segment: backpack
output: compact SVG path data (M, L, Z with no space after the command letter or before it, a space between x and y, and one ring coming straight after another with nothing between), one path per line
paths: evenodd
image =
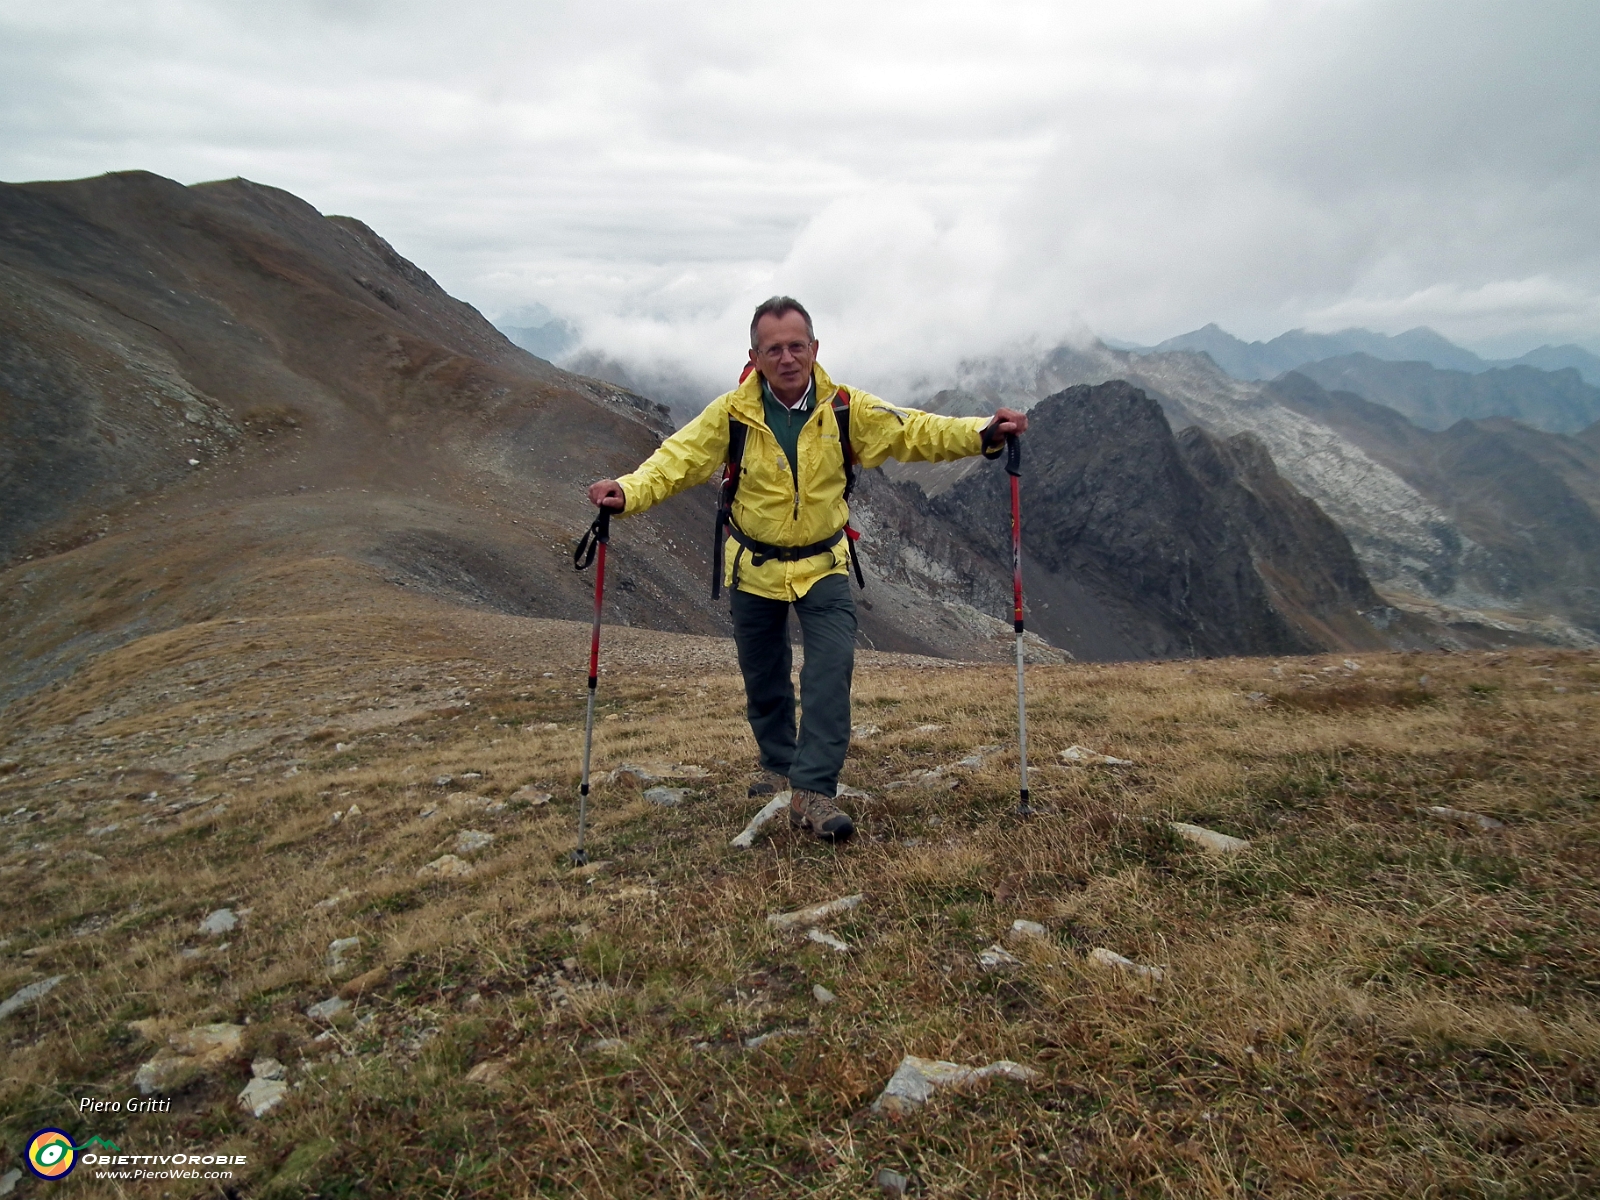
M739 562L746 550L750 550L752 565L760 565L769 560L798 561L832 548L843 537L849 538L851 563L858 587L865 587L857 546L861 534L848 521L839 532L820 542L798 547L781 547L748 538L732 521L732 505L737 490L745 444L749 429L746 424L730 416L728 450L720 486L714 533L712 599L719 597L722 583L725 539L731 535L740 547L735 557L732 587L737 588ZM843 496L848 503L855 487L857 460L850 441L850 397L846 388L840 387L831 404L838 427L846 481ZM748 364L740 380L746 378L750 370Z

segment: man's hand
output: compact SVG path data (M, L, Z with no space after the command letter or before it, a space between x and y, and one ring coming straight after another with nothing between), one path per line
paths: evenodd
M618 511L625 507L625 493L616 480L606 479L590 485L587 498L595 505Z
M1028 419L1025 413L1002 407L997 410L989 428L1001 438L1025 432L1028 426Z

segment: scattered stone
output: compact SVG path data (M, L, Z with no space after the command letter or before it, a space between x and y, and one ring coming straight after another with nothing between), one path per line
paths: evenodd
M610 783L647 788L656 785L661 781L661 777L641 766L630 764L625 764L610 772L608 779Z
M642 795L645 800L662 807L677 807L689 794L689 789L661 786L656 786L646 790Z
M362 811L358 805L352 804L345 812L345 819L350 819L358 817L362 815Z
M21 1168L14 1168L0 1175L0 1196L7 1196L13 1193L22 1176Z
M337 824L341 822L345 814L340 810L336 810L330 815L329 822L331 824Z
M1075 744L1060 751L1059 756L1063 763L1122 766L1133 765L1131 761L1093 751Z
M879 726L874 724L863 724L852 727L851 734L853 740L865 740L878 734L882 731Z
M238 925L238 919L234 911L229 908L222 908L212 912L201 921L198 932L211 936L222 936L235 930Z
M874 1175L874 1183L888 1200L898 1200L906 1195L909 1183L906 1176L888 1168L882 1168Z
M358 935L334 940L329 947L327 957L329 971L336 976L344 974L349 969L349 962L346 956L353 955L359 950L361 942Z
M696 764L675 764L659 762L648 762L643 764L625 763L610 772L608 779L612 783L648 788L667 780L692 780L709 778L712 772Z
M809 940L828 947L840 953L847 953L852 949L848 944L828 932L815 928L809 928L806 935Z
M610 869L613 865L612 860L598 860L573 869L573 876L592 879Z
M790 912L769 914L767 921L770 926L782 930L796 929L815 926L833 917L857 907L864 901L864 894L855 894Z
M467 876L472 873L472 867L466 862L453 854L446 854L418 869L417 875L440 878L455 878Z
M446 774L436 777L433 781L433 786L440 788L444 788L450 786L454 781L454 776Z
M592 935L594 931L593 926L586 922L575 924L569 927L569 931L575 939L581 941L586 939Z
M424 820L430 819L436 815L438 811L437 807L430 806L422 809L419 813L419 819Z
M1181 837L1199 846L1208 853L1222 855L1239 852L1250 848L1249 840L1234 837L1196 825L1180 822L1169 822L1169 828Z
M504 1059L490 1059L477 1063L466 1075L466 1082L492 1088L501 1085L509 1069L509 1062Z
M828 1005L835 1003L837 999L837 995L821 984L815 984L812 989L812 995L819 1004Z
M156 1057L140 1065L133 1076L133 1082L142 1095L176 1092L200 1076L201 1069L195 1058L163 1052Z
M1008 937L1013 940L1042 939L1047 938L1047 930L1042 924L1024 919L1017 919L1012 924L1008 933Z
M617 1038L606 1038L593 1041L587 1047L593 1052L613 1057L617 1057L628 1052L628 1044L624 1040Z
M945 728L942 724L932 723L928 723L916 727L911 731L916 734L930 734L940 732Z
M532 785L526 785L513 792L509 798L511 802L522 803L535 807L549 804L553 798L551 793L539 790Z
M749 1050L753 1050L778 1039L808 1035L811 1030L804 1028L785 1028L754 1036L745 1040L744 1047Z
M306 1016L315 1021L331 1022L338 1016L348 1010L351 1006L349 1001L339 996L335 996L310 1006L305 1012Z
M1347 658L1341 663L1345 669L1352 672L1361 670L1361 665L1358 661Z
M959 780L946 776L942 767L913 771L905 782L908 786L939 790L950 790L959 786Z
M775 816L788 807L791 797L791 792L781 792L773 797L751 820L744 830L730 841L730 845L737 848L748 849L752 848L756 839Z
M68 976L58 975L24 986L3 1002L0 1002L0 1019L7 1017L16 1011L46 996Z
M286 1068L282 1062L276 1059L268 1057L263 1057L255 1060L250 1064L253 1078L274 1081L280 1081L286 1079Z
M345 901L354 898L356 894L347 887L343 887L336 894L316 903L313 907L317 909L326 910L334 908Z
M968 1086L996 1077L1007 1078L1021 1082L1032 1082L1040 1078L1039 1072L1005 1059L978 1069L944 1061L924 1059L906 1054L882 1093L871 1104L872 1111L900 1115L919 1109L938 1089Z
M1491 831L1504 828L1504 823L1489 816L1446 806L1430 806L1419 811L1433 818L1476 827L1484 831Z
M1244 696L1248 701L1254 704L1263 705L1270 703L1270 697L1265 693L1258 691L1251 691Z
M979 964L987 971L1011 969L1022 965L1021 961L998 944L994 944L979 952L977 956Z
M1139 964L1107 948L1099 947L1092 949L1086 957L1086 961L1098 967L1121 971L1154 982L1161 982L1167 973L1164 969Z
M463 830L458 833L455 847L457 854L468 854L475 853L489 846L495 839L495 835L483 831L473 830Z
M870 794L861 790L841 784L836 784L836 798L848 798L869 801L873 798Z
M258 1119L264 1118L268 1113L283 1103L289 1092L289 1085L280 1078L255 1077L237 1095L237 1102L242 1109Z
M980 755L971 755L957 761L954 765L955 767L973 770L981 769L984 764L984 757Z

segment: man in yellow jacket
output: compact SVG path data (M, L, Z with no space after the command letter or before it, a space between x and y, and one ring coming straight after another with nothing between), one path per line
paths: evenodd
M835 385L816 362L818 345L808 312L793 298L779 296L760 304L751 323L750 369L736 389L717 398L634 471L618 480L600 480L589 488L590 501L630 516L710 478L728 459L731 420L747 427L725 559L736 645L747 696L747 715L760 750L761 778L749 788L752 797L791 790L790 824L828 842L845 842L854 832L853 822L833 802L848 747L856 615L849 587L850 550L845 465L834 398L849 403L848 439L859 467L875 467L891 457L901 461L946 461L981 453L993 458L1002 451L1006 437L1026 430L1026 415L1003 407L991 418L954 418L893 406L871 394ZM798 738L787 622L791 606L799 618L805 650Z

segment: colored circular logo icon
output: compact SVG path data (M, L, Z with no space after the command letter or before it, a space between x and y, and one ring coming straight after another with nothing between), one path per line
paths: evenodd
M72 1140L64 1131L52 1128L39 1130L30 1140L27 1150L28 1165L36 1176L52 1180L65 1178L73 1169L76 1164L76 1154Z

